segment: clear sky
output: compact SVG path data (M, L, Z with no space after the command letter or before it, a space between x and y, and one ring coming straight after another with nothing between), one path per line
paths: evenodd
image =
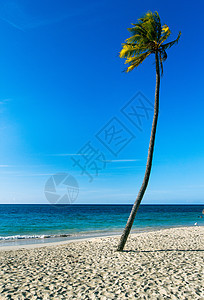
M158 11L163 24L167 24L172 32L172 40L181 30L182 34L179 44L168 50L168 58L164 65L164 73L161 84L160 111L153 166L150 182L143 203L150 204L173 203L200 204L204 202L204 164L203 71L204 67L203 52L204 43L202 14L204 7L204 1L157 1L89 0L85 1L19 0L0 0L0 33L1 37L0 60L0 170L1 194L0 203L49 203L44 194L45 183L53 173L70 173L78 182L80 190L76 203L133 203L143 179L145 169L152 117L152 111L148 110L141 119L141 129L127 117L127 110L134 101L150 107L154 100L155 76L154 58L150 57L136 70L128 74L124 73L124 61L118 57L122 42L130 36L126 29L148 10ZM110 135L111 128L118 132L118 140ZM91 145L94 149L92 156L89 155Z

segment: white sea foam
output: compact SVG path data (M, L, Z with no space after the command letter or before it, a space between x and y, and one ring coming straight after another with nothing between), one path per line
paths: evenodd
M21 235L5 236L0 236L0 241L16 240L31 239L42 239L51 238L64 237L68 237L72 235L70 234L60 234L58 235Z

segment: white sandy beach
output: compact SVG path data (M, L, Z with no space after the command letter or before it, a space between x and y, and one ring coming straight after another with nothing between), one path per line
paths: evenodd
M42 247L23 246L23 249L0 250L0 299L116 299L204 299L204 227L194 227L168 229L131 235L123 252L115 252L119 237L94 238L90 240L78 241L56 245L50 245Z

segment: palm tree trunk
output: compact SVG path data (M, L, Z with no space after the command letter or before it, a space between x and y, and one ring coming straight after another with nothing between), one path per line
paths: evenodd
M149 144L148 155L145 174L142 185L135 202L133 206L129 217L125 228L122 235L118 246L117 251L121 251L123 250L128 237L135 218L137 212L145 192L147 187L150 176L151 171L152 163L154 148L155 139L157 123L159 110L159 101L160 79L160 70L159 63L158 52L155 53L156 69L156 80L155 97L154 114L151 133L150 142Z

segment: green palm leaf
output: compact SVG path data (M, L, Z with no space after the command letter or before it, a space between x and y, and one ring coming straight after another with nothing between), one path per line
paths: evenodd
M150 54L154 53L154 54L158 53L159 60L161 73L163 73L163 63L167 58L166 50L170 48L177 43L180 37L181 33L179 32L177 39L169 43L163 44L168 38L172 34L169 28L166 24L162 26L160 18L158 12L153 12L149 11L134 24L132 24L133 28L127 28L131 35L122 45L122 49L119 54L120 57L126 59L125 64L129 64L129 66L126 70L126 72L130 72L136 67L140 65Z
M181 35L181 32L179 32L177 39L173 41L168 43L161 46L162 50L166 50L170 48L175 44L178 43L179 40Z
M138 55L134 57L130 57L126 60L125 64L129 64L129 67L124 71L128 72L132 71L134 68L139 66L151 53L150 51L143 53Z

